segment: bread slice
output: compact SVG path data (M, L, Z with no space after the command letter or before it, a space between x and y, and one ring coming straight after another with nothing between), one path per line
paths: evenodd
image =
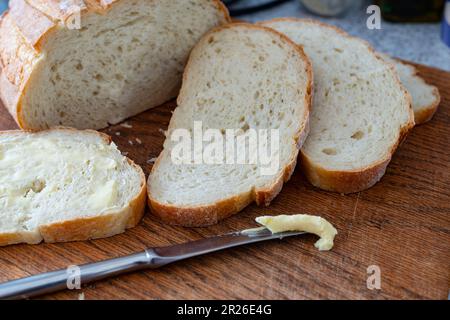
M91 239L112 236L136 225L140 220L144 212L146 199L145 176L141 168L122 155L109 136L93 131L79 131L72 129L58 128L37 133L18 131L8 131L0 132L0 246L21 243L37 244L42 241L49 242L59 242Z
M21 128L36 130L45 129L60 125L82 129L100 129L119 122L152 107L157 106L175 97L178 93L185 64L192 48L202 35L214 27L229 22L228 12L219 0L158 0L62 1L44 0L40 1L10 0L10 11L4 15L0 24L0 60L2 71L0 77L0 93L2 100Z
M311 65L301 48L282 35L268 28L246 24L230 24L211 31L194 48L185 71L183 84L176 109L171 120L163 150L153 168L148 181L148 193L151 210L167 223L188 226L200 226L211 225L241 210L253 201L261 205L268 205L280 191L284 182L289 179L295 167L298 152L308 132L308 120L311 100L312 80ZM182 128L190 132L195 130L195 121L202 122L203 132L209 129L216 129L217 141L226 139L227 132L237 130L237 134L243 136L272 129L279 134L278 139L270 134L270 139L259 139L259 147L266 143L270 161L263 161L260 155L256 161L251 161L249 155L258 155L256 143L237 143L239 137L234 137L225 145L234 146L234 156L228 157L225 150L216 162L173 162L176 143L172 141L174 133ZM262 172L268 162L278 164L272 172ZM203 152L212 144L211 139L203 144ZM240 155L247 155L247 161L236 160ZM194 147L193 153L199 154Z
M418 70L413 66L396 59L394 59L386 55L382 55L383 59L394 65L402 83L411 95L412 99L412 106L414 113L415 121L416 125L422 124L431 120L437 110L440 103L440 94L437 87L427 84L425 80L418 75Z
M358 192L372 186L381 179L391 158L397 147L414 125L413 113L411 107L411 98L400 82L396 73L391 65L382 60L366 42L350 36L341 30L312 20L286 19L276 19L262 24L285 34L298 44L303 45L306 53L312 61L314 71L315 85L314 100L311 118L311 132L302 150L302 166L309 181L315 186L325 190L347 193Z

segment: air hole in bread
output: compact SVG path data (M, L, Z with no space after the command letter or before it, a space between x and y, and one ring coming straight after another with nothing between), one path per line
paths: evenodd
M78 62L75 67L77 71L78 70L80 71L83 70L83 66L81 62Z
M361 140L364 136L364 132L360 131L358 131L354 133L351 137L353 139L357 140Z
M40 193L46 186L46 182L43 180L36 180L32 183L31 190L35 193Z
M326 148L322 150L323 153L327 155L337 155L337 153L336 149L332 148Z
M247 132L250 128L249 124L247 123L245 123L241 128L241 129L243 132Z

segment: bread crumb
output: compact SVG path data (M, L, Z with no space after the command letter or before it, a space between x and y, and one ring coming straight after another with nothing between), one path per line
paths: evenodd
M134 127L126 122L125 123L121 123L123 124L119 125L125 128L132 128Z
M130 153L126 152L122 152L123 157L124 156L126 156Z
M78 296L78 300L85 300L85 296L84 292L80 293Z
M131 140L128 141L130 145L133 145L133 141Z
M166 131L160 128L157 130L160 132L164 135L166 134Z
M152 158L148 160L147 159L147 164L154 164L156 162L157 158Z
M115 134L116 136L120 136L121 134L121 132L116 132Z
M142 144L142 140L141 140L138 138L135 139L138 144Z

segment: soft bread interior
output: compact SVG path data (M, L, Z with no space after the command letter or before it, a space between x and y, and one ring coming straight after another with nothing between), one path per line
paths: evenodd
M402 83L411 95L412 99L412 105L415 115L415 119L417 124L423 123L424 120L429 120L429 118L422 119L422 113L429 111L431 116L433 112L433 108L437 108L440 101L440 97L438 89L434 86L427 84L421 77L417 75L417 71L415 67L392 58L386 55L382 55L383 59L394 65Z
M51 224L78 219L104 215L117 212L126 207L139 194L142 187L142 171L129 163L128 159L122 155L114 144L110 143L97 133L88 131L60 130L52 130L34 134L14 131L0 134L0 234L10 234L27 233L35 238L34 242L40 242L39 227Z
M81 128L102 128L165 102L178 94L182 72L191 49L203 34L213 27L226 22L226 17L214 1L196 0L177 1L173 0L122 0L112 5L106 14L93 12L82 15L80 30L73 30L60 26L48 36L42 47L42 53L29 82L22 101L21 115L28 128L40 129L60 125Z
M218 202L236 197L246 198L256 191L266 190L270 192L276 182L282 179L288 165L295 164L300 136L306 135L309 112L309 101L311 81L310 65L306 58L299 53L299 49L278 34L259 28L239 24L209 34L203 38L193 51L187 68L177 107L171 120L163 150L149 178L149 197L159 203L176 207L193 207L213 205ZM184 128L192 132L195 120L203 123L203 130L218 129L225 141L226 129L239 130L244 135L248 130L275 129L279 131L279 149L274 155L279 161L279 166L273 174L261 175L262 162L241 164L227 162L224 151L221 164L174 164L170 156L175 144L171 139L172 134L176 129ZM249 143L236 150L236 154L249 154ZM269 144L275 140L261 139ZM235 198L237 209L240 201ZM203 146L207 149L208 141Z
M363 41L352 37L331 27L307 20L281 20L271 21L263 24L285 34L294 41L302 46L313 63L315 87L311 123L311 131L302 151L314 164L330 171L357 171L371 166L388 159L398 143L403 128L412 125L412 115L409 98L390 65L378 58L370 47Z

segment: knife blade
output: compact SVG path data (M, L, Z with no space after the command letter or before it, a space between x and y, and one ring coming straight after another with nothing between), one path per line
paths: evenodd
M80 283L84 285L96 281L126 273L146 269L155 269L178 261L214 252L252 243L300 235L305 232L293 232L273 233L269 230L263 227L235 232L203 239L170 246L149 248L141 252L134 254L93 263L86 264L76 267ZM51 293L70 288L69 281L73 280L73 269L68 268L45 273L7 282L0 284L0 299L25 299Z

